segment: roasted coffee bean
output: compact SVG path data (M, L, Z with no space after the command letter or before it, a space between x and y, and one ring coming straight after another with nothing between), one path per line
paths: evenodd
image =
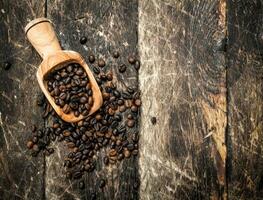
M27 142L27 147L28 149L32 149L34 144L34 142L30 140Z
M123 159L124 157L125 156L121 153L120 153L117 158L119 161Z
M48 148L47 150L49 154L53 154L54 153L54 149L52 148Z
M134 64L135 63L135 59L134 56L129 56L128 61L130 64Z
M127 125L127 126L131 128L134 127L135 123L135 121L130 119L129 120L128 119L126 123Z
M104 157L103 160L104 164L107 165L109 164L109 158L108 157Z
M118 99L117 104L119 105L123 105L124 104L124 100L122 99Z
M116 98L119 98L121 95L119 91L118 90L114 90L114 92L113 93Z
M127 118L131 120L132 118L133 120L133 115L132 114L128 114L127 117Z
M134 68L138 71L140 68L140 61L138 60L136 60L134 66Z
M104 127L101 127L100 132L104 133L107 132L108 128L106 126L102 126Z
M129 158L131 154L131 152L129 150L125 149L124 152L124 156L127 158Z
M151 117L151 122L154 126L156 124L157 120L157 118L155 117Z
M80 38L80 42L82 45L86 43L87 41L87 37L84 36Z
M38 152L39 152L40 149L37 144L34 144L32 147L33 151Z
M136 106L132 106L131 109L132 112L138 112L138 108Z
M123 64L119 66L118 69L120 73L124 73L126 70L126 66L127 65Z
M74 179L78 179L82 177L82 173L79 171L77 171L72 174L72 175Z
M114 59L115 58L118 58L120 55L118 51L115 51L113 54Z
M130 143L126 140L125 139L122 143L122 146L125 147Z
M89 59L88 57L90 63L94 63L95 61L95 56L93 55L89 55Z
M136 99L134 102L135 105L139 107L140 105L141 107L141 100L140 99Z
M110 81L114 78L113 77L112 72L110 72L106 74L107 80Z
M6 61L7 62L4 62L3 66L4 70L9 70L11 68L12 64L10 62Z
M104 179L100 179L99 183L99 187L102 188L104 188L106 184L106 181Z
M84 181L80 181L79 184L79 189L84 189L85 187Z
M99 68L94 66L93 69L94 73L96 74L100 74L100 69Z
M129 143L127 146L127 149L131 151L134 149L134 144L133 143Z
M102 68L103 67L106 65L105 61L103 59L99 59L98 62L98 66Z
M115 149L111 149L109 152L109 156L112 157L116 155L117 153Z
M119 111L122 112L124 112L126 110L126 106L124 105L123 105L119 107Z
M132 155L136 155L134 156L138 155L138 150L136 149L132 151Z
M38 137L36 136L34 136L32 140L33 143L37 143L38 141Z
M122 95L123 98L126 99L131 99L131 94L127 92L123 92Z

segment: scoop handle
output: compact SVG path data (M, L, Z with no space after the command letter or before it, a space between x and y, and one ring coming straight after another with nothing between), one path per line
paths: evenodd
M30 42L34 47L39 54L43 59L47 58L48 56L56 52L56 51L60 51L61 49L60 45L53 28L52 24L50 20L46 18L37 18L28 23L25 28L25 32L27 37Z

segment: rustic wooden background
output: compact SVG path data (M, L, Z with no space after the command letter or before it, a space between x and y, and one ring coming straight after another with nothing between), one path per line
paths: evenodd
M98 176L107 176L108 183L104 190L98 193L98 199L160 199L164 200L177 199L263 199L263 42L263 0L159 0L123 0L119 1L101 0L0 0L0 57L1 67L6 60L13 64L9 71L0 68L0 200L19 199L89 199L91 193L97 190L95 183ZM61 157L63 153L63 145L55 143L56 154L48 157L31 158L25 146L26 140L30 137L29 126L35 123L42 127L45 123L40 117L40 111L35 102L40 90L37 84L35 74L41 59L26 39L23 29L27 22L35 18L45 16L53 21L63 48L78 51L87 59L87 55L91 51L100 56L109 57L111 50L117 49L125 56L132 52L138 52L142 65L139 75L130 69L124 77L118 77L120 81L128 80L126 84L138 86L142 92L143 103L140 122L140 155L138 159L132 159L112 168L103 169L100 165L98 172L86 175L86 190L77 189L76 183L65 180ZM89 39L85 46L80 45L78 39L85 34ZM157 117L157 122L154 126L151 122L151 117ZM141 186L137 189L132 185L139 180Z

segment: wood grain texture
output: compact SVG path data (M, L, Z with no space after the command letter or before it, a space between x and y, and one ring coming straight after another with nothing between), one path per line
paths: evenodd
M229 189L229 199L263 199L263 159L262 155L263 145L263 56L263 5L263 0L241 1L229 1L227 5L228 7L228 18L229 46L227 55L228 71L229 102L228 106L229 114L229 123L228 152L229 156L228 161L229 165L228 169Z
M125 85L130 86L137 87L138 83L138 75L133 67L128 67L126 72L123 75L117 74L117 66L122 63L127 63L127 59L128 55L134 52L137 54L136 46L138 41L137 34L137 1L100 1L94 0L90 1L82 0L75 1L69 0L64 1L56 0L49 0L48 7L47 17L53 21L61 45L64 49L78 51L88 62L88 55L92 52L96 57L104 58L107 63L105 69L110 70L117 76L116 83L119 88L124 88ZM86 188L83 190L78 189L78 181L66 181L63 170L63 158L66 154L67 150L62 144L54 144L56 151L55 155L46 159L46 199L90 199L91 193L96 192L98 199L138 199L138 192L133 188L133 184L138 178L138 163L137 159L129 159L116 166L106 167L102 162L102 157L105 153L104 150L99 153L95 172L88 174L84 177ZM104 177L107 181L107 185L103 190L99 189L98 184L99 179ZM120 51L121 57L117 62L112 58L111 53L116 50ZM88 42L84 45L79 44L79 39L83 36L87 36Z
M8 61L12 63L11 69L6 71L1 67L0 72L0 199L43 199L44 195L43 168L44 159L41 155L37 158L32 158L26 148L26 141L31 135L28 128L33 124L42 124L39 117L40 111L35 104L37 95L40 91L36 80L36 72L37 66L40 60L27 41L24 35L23 30L28 20L38 17L44 16L44 5L45 1L41 0L37 2L29 0L30 1L23 0L19 1L11 0L10 1L0 0L0 56L1 66L3 65L3 62Z
M140 88L142 92L142 98L143 104L141 120L140 157L139 161L141 182L140 195L141 199L226 199L225 184L225 169L226 147L224 143L225 139L226 118L226 85L225 81L226 75L224 52L222 52L226 29L225 18L225 1L193 1L189 0L177 1L161 1L149 0L139 2L139 51L141 56L142 66L139 76ZM150 119L157 116L157 125L152 125Z

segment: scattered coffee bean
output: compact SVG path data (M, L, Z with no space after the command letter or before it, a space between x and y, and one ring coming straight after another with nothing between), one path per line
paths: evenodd
M115 51L113 54L114 59L115 58L118 58L120 55L118 51Z
M106 181L103 179L102 178L99 182L99 186L100 188L104 188L106 184Z
M89 57L88 58L90 63L94 63L95 61L95 56L93 55L89 55Z
M135 123L134 120L129 119L127 122L127 126L131 128L133 127Z
M32 149L34 144L30 139L27 143L27 147L28 149Z
M134 68L138 71L140 68L140 61L138 60L136 60L134 66Z
M133 56L129 56L128 61L130 64L134 64L136 60L135 59Z
M82 45L86 43L87 41L87 37L84 36L80 38L80 42Z
M9 62L7 61L3 63L3 66L4 70L9 70L11 68L12 64Z
M118 68L120 73L124 73L126 70L126 66L127 65L123 64L118 67L120 68Z
M154 126L157 122L157 118L155 117L151 117L151 122Z
M103 59L99 59L98 64L98 66L102 68L103 67L106 65L105 61Z

